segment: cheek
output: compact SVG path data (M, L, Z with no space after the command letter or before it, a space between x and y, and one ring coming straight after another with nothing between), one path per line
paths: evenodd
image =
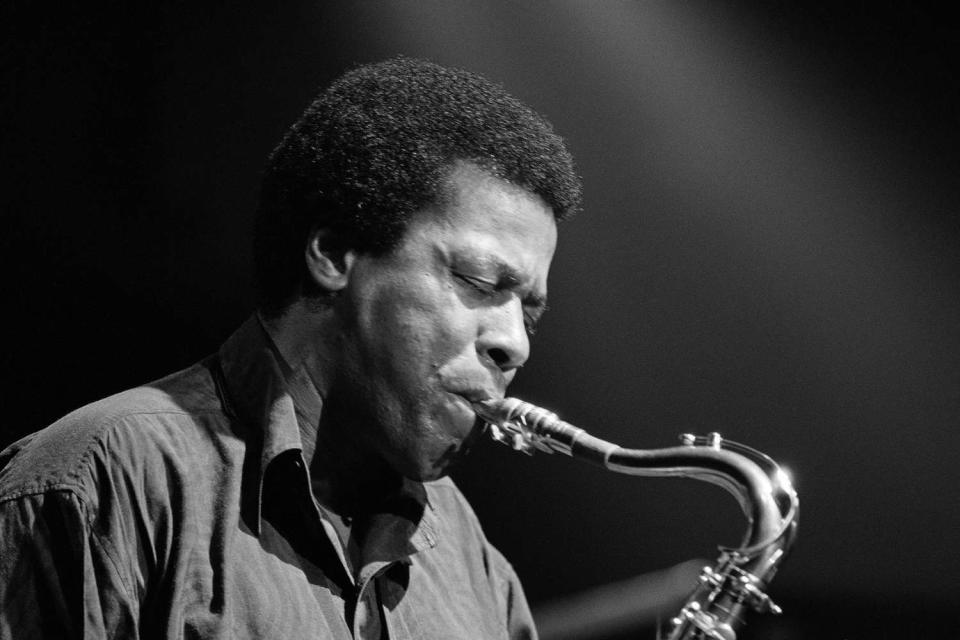
M368 308L363 321L367 335L368 355L377 365L395 371L420 371L437 369L473 343L470 329L472 316L469 310L463 308L460 301L443 289L421 289L392 291L378 297Z

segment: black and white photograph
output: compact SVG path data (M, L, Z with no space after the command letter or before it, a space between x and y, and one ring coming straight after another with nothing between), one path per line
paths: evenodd
M11 0L0 7L0 248L5 282L0 431L0 640L118 639L251 640L926 640L955 636L960 516L960 113L960 28L948 6L906 2L673 2L666 0L451 0L45 3Z

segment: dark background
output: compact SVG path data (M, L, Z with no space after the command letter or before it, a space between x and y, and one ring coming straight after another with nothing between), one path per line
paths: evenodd
M2 7L2 252L5 264L2 444L43 426L76 406L188 365L214 349L252 310L249 236L262 160L318 88L352 65L402 53L482 72L545 114L568 140L586 184L584 212L564 226L551 280L551 307L514 394L553 409L597 435L629 447L671 446L681 431L717 431L768 453L791 469L803 503L799 543L771 589L787 615L754 620L747 632L754 638L927 638L954 626L960 568L957 452L960 369L958 222L958 27L947 11L894 2L855 2L826 7L788 3L552 2L69 3L65 6L13 0ZM550 606L573 594L714 554L717 543L736 544L744 526L735 501L716 487L692 481L626 478L555 456L528 459L491 444L481 447L458 476L493 540L514 563L547 630ZM639 614L604 638L632 630L653 638L651 621ZM647 589L645 599L670 602L688 587Z

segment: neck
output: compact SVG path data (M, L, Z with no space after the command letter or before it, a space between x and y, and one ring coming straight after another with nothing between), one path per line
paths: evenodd
M349 416L338 410L334 400L325 407L316 432L316 445L310 465L312 485L317 499L334 511L342 515L356 518L377 511L386 498L398 490L403 479L381 458L367 447L358 435L363 426L354 424Z
M326 507L342 515L356 517L375 510L385 497L396 491L402 480L361 438L365 426L356 424L351 411L345 408L335 389L337 366L336 337L339 331L329 310L312 308L301 303L295 303L280 318L260 319L273 342L282 365L288 389L297 409L303 456L308 467L315 496Z

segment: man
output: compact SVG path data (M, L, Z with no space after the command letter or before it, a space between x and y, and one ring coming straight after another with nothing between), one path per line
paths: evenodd
M579 185L568 151L544 120L488 81L468 73L404 58L356 69L329 86L294 125L268 161L258 212L255 243L260 309L214 355L183 372L90 405L11 446L0 459L0 637L371 638L498 638L535 636L529 610L512 568L486 540L467 502L445 475L480 432L471 403L500 396L529 355L529 337L545 307L547 273L556 244L556 221L579 206Z

